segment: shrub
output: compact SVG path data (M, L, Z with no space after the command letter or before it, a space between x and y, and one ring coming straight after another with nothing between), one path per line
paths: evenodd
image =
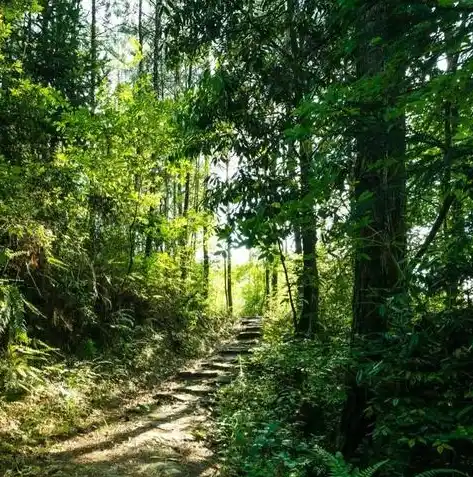
M293 477L306 475L313 462L312 446L317 443L330 447L334 446L339 417L345 394L342 386L346 356L346 347L344 341L333 347L308 340L302 340L262 346L249 361L247 367L236 381L221 391L219 402L219 438L222 443L224 468L227 475L237 475L241 472L248 476L289 475Z

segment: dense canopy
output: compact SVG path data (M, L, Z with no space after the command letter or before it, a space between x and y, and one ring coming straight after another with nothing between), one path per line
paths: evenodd
M218 393L208 438L213 442L221 476L356 477L472 474L473 460L473 2L464 0L12 0L0 5L0 459L0 470L5 476L50 475L31 463L64 439L91 430L93 413L103 413L112 401L150 390L190 359L204 355L245 316L262 316L263 335L254 353L240 365L240 375ZM259 337L259 329L248 319L242 337ZM143 475L135 470L110 475Z

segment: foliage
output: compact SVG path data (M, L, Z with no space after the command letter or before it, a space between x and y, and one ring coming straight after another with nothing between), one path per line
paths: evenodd
M265 342L233 385L222 392L220 403L221 444L228 474L309 476L318 455L338 475L431 475L427 469L438 466L466 472L473 468L471 382L473 247L473 150L472 133L473 11L468 1L257 0L170 2L85 2L61 0L14 0L0 9L0 389L5 410L22 409L17 440L66 434L94 405L85 385L152 383L182 358L201 353L220 330L238 314L264 314ZM250 248L253 259L239 266L239 248ZM31 422L21 405L35 403ZM50 432L37 431L40 420L50 423ZM55 389L72 382L60 399ZM63 429L56 429L61 412L66 416ZM51 425L43 403L56 417ZM88 368L82 382L77 369ZM341 454L330 455L314 444Z
M208 262L213 251L208 242L213 235L214 215L204 202L210 158L188 152L191 132L186 120L190 94L180 81L170 82L170 94L163 95L142 68L139 77L119 78L130 65L140 66L127 58L127 66L118 66L110 60L128 35L114 30L111 17L110 4L92 3L93 13L83 1L12 1L0 8L0 183L0 402L2 441L7 452L2 470L16 453L88 427L109 401L160 381L184 360L206 352L231 322L227 308L213 305L209 297L222 279L216 263L211 281L199 252L204 247ZM158 71L168 72L164 59L156 59ZM121 38L112 46L115 33Z
M352 469L352 467L344 461L343 456L339 453L333 455L317 445L314 450L316 455L329 471L329 477L371 477L382 467L387 463L387 460L381 461L374 465L360 471L358 468Z
M467 472L472 467L471 456L472 435L469 424L471 409L471 387L468 370L472 364L471 345L470 310L434 312L414 315L404 303L399 299L391 311L391 331L369 350L372 354L379 353L378 348L382 349L383 359L370 362L363 360L357 372L357 381L374 389L375 393L366 412L378 415L376 430L372 433L377 456L389 457L392 466L402 469L407 460L413 470L423 471L423 460L428 460L434 468L453 464L455 469ZM359 350L361 358L367 352Z
M329 472L329 477L372 477L380 469L388 463L388 460L381 461L365 469L361 470L346 463L343 457L339 452L334 455L328 452L324 449L318 446L314 447L315 454L326 467ZM415 477L434 477L440 475L467 475L462 472L457 471L453 469L432 469L415 475Z
M337 430L340 412L344 399L344 390L340 383L346 358L346 346L339 340L336 353L328 354L331 347L307 340L267 345L260 348L251 359L236 381L222 391L219 400L219 417L220 441L225 469L229 475L236 475L240 472L250 475L305 475L313 461L311 448L315 442L325 445L332 443L336 432L327 435L327 429Z
M200 150L216 149L225 161L229 148L237 164L231 180L213 179L212 204L224 204L240 242L260 249L267 262L277 248L285 273L291 313L266 303L266 339L274 344L289 340L292 332L339 346L332 338L350 336L350 357L346 376L338 382L348 392L336 438L328 440L333 447L339 447L347 462L367 467L388 457L391 463L380 471L411 475L440 464L461 470L470 469L469 386L466 369L470 367L471 259L471 71L473 64L471 8L462 2L349 2L243 1L231 2L197 2L175 6L169 29L176 56L210 54L216 63L205 70L192 102L195 122L209 141ZM273 461L256 458L252 473L279 473ZM244 463L255 439L231 444ZM275 419L275 428L287 429L288 415ZM242 470L237 456L228 467ZM270 379L272 371L261 369L262 379ZM282 243L293 242L293 250L283 250ZM326 437L334 430L326 426Z

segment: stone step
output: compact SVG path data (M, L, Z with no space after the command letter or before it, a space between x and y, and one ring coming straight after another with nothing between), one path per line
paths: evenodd
M262 326L258 325L243 325L245 326L241 326L239 331L242 332L246 331L250 331L261 332L262 328Z
M244 325L240 327L239 326L238 332L260 332L262 331L262 327L261 326L253 325Z
M174 394L176 395L181 394L179 395L185 394L197 396L207 396L215 392L215 388L209 385L204 388L193 387L189 386L185 386L179 387L174 390Z
M226 356L230 355L234 355L236 359L237 358L239 354L249 354L254 352L251 348L247 347L235 346L231 346L233 347L228 347L223 349L218 352L220 356L224 355Z
M253 339L243 339L245 340L240 340L228 345L226 347L233 348L237 349L236 348L245 350L250 348L254 348L259 344L259 340Z
M226 361L209 361L211 362L204 363L203 366L204 367L208 369L226 371L231 372L235 371L239 368L238 367L236 363L230 363Z
M261 331L241 331L237 336L237 340L240 341L244 340L259 339L261 336Z
M238 365L240 361L240 359L244 357L239 355L239 353L231 352L233 353L222 353L224 354L218 353L216 357L218 361L218 362L222 362L234 365Z
M158 406L161 405L171 404L177 402L183 402L196 401L199 397L192 394L183 393L179 392L161 392L153 396Z
M254 324L256 325L261 324L262 320L261 318L254 317L252 318L243 318L239 320L239 323L242 324Z
M219 376L218 372L214 370L201 370L197 371L182 371L177 374L177 378L179 379L190 380L203 380L208 379L215 378Z
M221 348L224 349L236 349L236 350L240 349L245 350L249 348L252 348L258 345L259 341L254 339L247 339L243 340L237 340L231 343L229 343L225 346Z

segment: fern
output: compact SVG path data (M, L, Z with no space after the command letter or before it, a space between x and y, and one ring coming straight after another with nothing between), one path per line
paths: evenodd
M377 471L379 469L389 461L387 460L383 460L361 471L357 470L356 468L353 475L359 477L372 477Z
M449 474L449 475L453 474L460 475L464 477L468 477L468 475L460 471L453 469L431 469L433 470L428 470L416 475L415 477L435 477L438 475L445 474Z
M372 477L377 471L380 468L388 462L387 460L379 462L363 470L353 469L350 464L346 463L342 455L338 452L334 455L322 448L316 446L314 450L316 454L327 469L330 477ZM429 477L428 475L423 477Z
M345 462L340 452L334 455L322 448L317 445L314 449L316 454L319 458L322 463L326 466L329 472L329 477L351 477L351 466Z
M357 468L352 469L350 465L346 463L342 455L338 452L334 455L317 445L313 450L323 465L327 468L330 477L373 477L378 470L388 462L388 460L381 461L365 469L361 470ZM415 477L436 477L442 474L453 474L460 475L464 477L468 477L468 475L462 472L452 469L432 469L416 475Z
M17 287L7 284L4 282L0 281L0 336L5 333L8 333L14 337L20 332L24 330L24 315L23 298Z

